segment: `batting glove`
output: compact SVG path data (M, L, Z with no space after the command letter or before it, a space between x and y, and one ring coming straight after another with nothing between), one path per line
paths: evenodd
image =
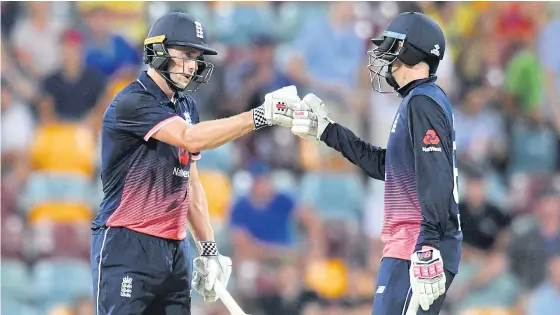
M218 297L214 289L214 285L217 279L226 287L232 272L232 262L230 258L219 254L215 242L197 242L197 246L200 256L194 259L193 263L194 267L192 284L192 288L202 296L207 303L211 303L216 301Z
M260 106L252 110L253 115L254 127L255 130L268 126L275 125L286 127L292 127L293 111L293 106L301 101L297 93L297 87L293 86L288 86L272 92L265 95L264 103Z
M435 249L428 249L415 252L411 257L410 280L412 291L418 298L418 302L423 310L427 311L434 301L444 294L446 289L446 278L444 270L442 258L439 250Z
M294 111L291 132L301 138L316 141L320 141L321 136L328 125L334 122L328 117L329 112L326 106L320 98L313 94L307 94L302 101L294 106Z

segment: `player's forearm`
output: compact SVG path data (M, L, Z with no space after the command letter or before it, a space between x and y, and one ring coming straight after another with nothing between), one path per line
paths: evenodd
M254 125L252 112L248 111L231 117L220 119L202 122L194 125L185 132L184 141L189 145L191 152L198 152L215 148L240 137L248 133L254 129Z
M208 210L208 205L206 195L201 183L196 179L191 185L191 198L190 205L187 217L191 231L196 241L213 241L214 239L213 230L210 222L210 218Z
M336 123L330 123L321 136L321 140L328 146L338 151L347 159L364 170L370 177L380 180L385 180L385 154L386 150L372 145L360 139L350 130Z

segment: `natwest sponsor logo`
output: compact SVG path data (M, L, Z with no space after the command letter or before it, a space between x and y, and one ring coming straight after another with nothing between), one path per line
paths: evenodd
M439 147L429 146L431 147L422 147L422 151L425 152L441 152L443 148Z
M186 170L176 167L174 167L173 171L173 175L185 178L189 178L190 176L190 171Z

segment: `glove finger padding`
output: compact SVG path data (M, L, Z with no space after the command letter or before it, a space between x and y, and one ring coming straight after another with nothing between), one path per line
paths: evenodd
M317 125L316 132L316 137L319 141L321 137L328 125L333 122L329 117L329 112L326 106L321 99L311 93L304 96L303 102L307 104L311 110L316 116Z
M291 132L302 139L315 141L316 142L318 141L317 136L317 118L315 114L307 110L301 111L294 111L294 119L292 125Z
M439 250L433 249L429 250L423 250L416 252L411 256L410 281L413 292L417 294L419 303L421 307L424 311L428 311L433 302L445 293L446 278L441 257Z
M226 287L227 287L232 271L232 262L230 258L226 256L219 255L218 257L218 261L220 265L222 271L223 272L219 273L218 278L225 288Z

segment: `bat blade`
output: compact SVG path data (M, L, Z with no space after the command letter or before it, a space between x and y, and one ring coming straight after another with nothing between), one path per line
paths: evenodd
M250 315L245 313L233 298L221 282L217 280L215 283L214 288L216 292L216 293L222 302L226 307L231 314L232 315Z

